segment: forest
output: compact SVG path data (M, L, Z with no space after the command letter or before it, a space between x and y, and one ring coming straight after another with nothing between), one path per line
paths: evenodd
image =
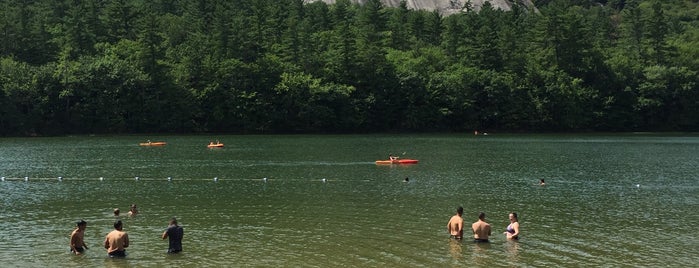
M510 11L503 11L486 4L476 13L466 1L453 1L462 5L462 12L446 16L434 11L408 9L403 1L400 7L386 7L378 0L367 0L362 6L346 0L337 0L335 4L287 0L0 0L0 136L34 136L151 133L368 133L488 131L493 132L597 132L656 131L699 132L699 0L536 0L537 11L515 4Z

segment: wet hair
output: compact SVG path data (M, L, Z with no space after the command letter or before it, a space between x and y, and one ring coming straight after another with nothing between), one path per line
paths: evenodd
M512 214L515 219L518 219L518 217L517 213L513 212L509 213Z
M177 219L174 217L173 216L170 220L170 224L175 224L176 226L177 222Z
M119 215L120 213L120 209L119 208L115 208L114 211L114 215Z
M123 225L121 220L116 220L118 221L115 221L113 226L114 226L115 229L121 228Z
M485 218L485 214L484 212L480 212L478 218L482 220L486 219Z
M86 225L87 223L86 221L82 220L78 221L76 223L77 226L83 225Z
M461 215L463 214L463 207L459 206L456 211L457 211L458 214Z

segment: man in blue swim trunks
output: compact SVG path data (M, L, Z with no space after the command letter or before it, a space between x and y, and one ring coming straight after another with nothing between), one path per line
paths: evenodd
M71 233L70 238L70 244L71 252L77 255L81 255L87 247L84 241L84 233L87 223L83 220L77 221L77 226L75 230Z
M104 242L104 246L108 253L109 257L126 257L125 247L126 249L129 245L129 241L128 234L122 230L123 225L121 220L117 220L114 224L114 230L107 234Z
M182 251L183 228L177 224L177 220L173 217L170 221L167 229L162 235L162 239L169 238L169 244L168 253L178 253Z

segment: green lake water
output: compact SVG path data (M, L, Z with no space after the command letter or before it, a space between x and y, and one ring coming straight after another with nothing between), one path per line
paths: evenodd
M350 267L574 267L582 266L671 267L699 266L697 228L699 205L699 137L661 134L567 135L515 135L419 134L413 135L163 136L91 136L48 138L0 138L0 210L0 263L7 267L217 267L229 266ZM494 232L489 244L449 240L445 225L458 206L463 206L467 235L479 212L485 212ZM132 240L125 259L108 259L102 244L106 233L112 230L112 209L121 207L124 228ZM166 255L167 242L159 238L173 215L185 229L182 254ZM69 235L80 218L88 222L85 239L90 248L83 257L69 254ZM503 235L511 210L520 215L521 237L519 242L506 241ZM386 159L388 154L420 160L417 165L375 165L374 160ZM147 139L167 141L164 147L141 147L137 144ZM133 218L125 215L131 202L139 205L140 214ZM210 140L221 140L227 147L216 149L205 148ZM547 186L537 186L539 179L546 179Z

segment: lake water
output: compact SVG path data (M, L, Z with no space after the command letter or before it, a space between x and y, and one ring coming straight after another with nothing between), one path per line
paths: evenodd
M590 135L511 135L422 134L412 135L169 136L113 136L42 138L0 138L0 199L0 263L14 267L104 266L109 267L202 266L379 267L458 267L657 266L674 267L699 266L697 228L699 205L699 137L656 134ZM466 235L481 210L495 230L489 244L449 240L445 225L458 206L465 207ZM106 233L112 230L112 209L121 207L124 226L132 241L125 259L108 259L102 244ZM167 242L160 239L170 217L176 216L185 230L184 253L167 256ZM69 255L69 235L80 218L88 222L85 239L90 248L84 256ZM503 234L511 210L519 214L522 234L519 242L505 241ZM419 164L378 166L373 163L391 154L420 160ZM168 141L165 147L141 147L137 144L147 139ZM131 202L137 204L141 213L133 219L125 215ZM226 148L207 149L208 141L219 139ZM538 179L546 179L547 186L537 186Z

